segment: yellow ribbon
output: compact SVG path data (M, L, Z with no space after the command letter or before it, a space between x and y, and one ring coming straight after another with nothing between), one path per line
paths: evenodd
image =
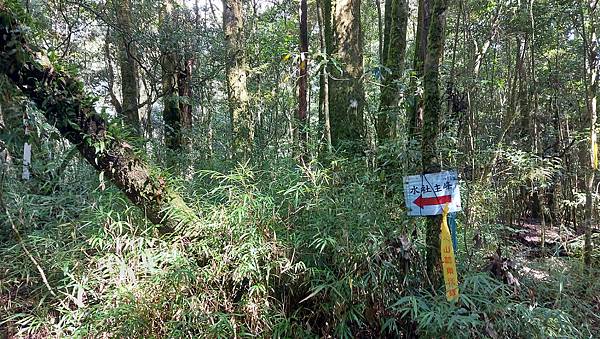
M446 296L448 301L457 301L459 297L458 279L454 251L451 236L447 222L448 204L444 205L441 227L441 255L443 274L446 291Z

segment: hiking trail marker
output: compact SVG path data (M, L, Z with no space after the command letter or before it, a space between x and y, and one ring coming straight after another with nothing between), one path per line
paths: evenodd
M426 216L442 214L444 205L448 203L448 213L462 211L461 205L460 192L458 185L458 176L456 171L443 171L445 172L408 176L404 177L404 191L405 201L409 216Z
M455 255L453 248L452 239L447 222L448 208L446 205L443 209L443 213L441 225L441 255L442 269L446 290L446 296L448 301L457 301L459 297L459 292L457 271Z

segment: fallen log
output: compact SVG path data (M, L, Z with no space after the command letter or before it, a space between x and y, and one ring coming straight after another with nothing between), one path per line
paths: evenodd
M65 71L57 70L48 62L42 62L32 46L27 43L26 29L19 21L15 12L4 1L0 0L0 74L4 75L43 112L49 123L57 128L61 135L75 145L84 159L113 183L136 205L140 208L151 222L161 225L160 229L161 233L172 232L180 227L198 222L198 218L194 211L188 207L179 194L169 186L164 178L157 174L141 159L135 155L133 147L110 132L107 128L107 121L94 109L95 99L85 91L83 84Z

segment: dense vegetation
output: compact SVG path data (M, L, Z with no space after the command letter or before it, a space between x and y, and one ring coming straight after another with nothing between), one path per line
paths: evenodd
M379 0L254 1L98 0L0 0L0 337L157 337L342 337L346 338L461 337L596 337L600 327L600 270L596 122L600 74L599 1ZM453 169L459 174L463 211L458 214L458 246L456 252L460 294L459 302L447 302L440 261L440 217L408 217L404 199L403 176ZM32 147L30 164L25 148Z

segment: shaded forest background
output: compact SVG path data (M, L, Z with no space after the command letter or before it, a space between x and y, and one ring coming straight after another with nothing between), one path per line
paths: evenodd
M599 329L598 234L598 151L596 131L600 72L598 1L522 0L374 0L224 1L131 0L0 0L0 337L241 337L594 337ZM459 303L446 302L440 268L439 217L409 218L404 207L403 176L448 169L458 171L464 210L458 216L459 245L456 250L461 294ZM31 162L23 153L31 146Z

